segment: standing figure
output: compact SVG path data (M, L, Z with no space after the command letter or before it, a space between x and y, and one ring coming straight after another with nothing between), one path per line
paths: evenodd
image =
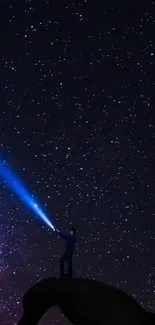
M66 248L65 252L62 257L60 261L60 275L62 278L65 274L65 262L69 263L68 264L68 276L71 277L72 277L72 259L74 251L76 240L76 229L71 227L69 235L66 235L62 234L59 230L55 229L56 232L65 240L66 240Z

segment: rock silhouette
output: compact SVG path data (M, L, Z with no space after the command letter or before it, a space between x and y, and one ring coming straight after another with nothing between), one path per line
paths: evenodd
M54 306L58 306L68 320L72 323L78 325L112 325L116 324L123 325L151 325L155 324L155 314L146 312L137 302L122 291L116 288L94 280L73 278L74 279L66 278L62 278L58 279L54 278L48 278L36 284L25 293L23 300L23 306L24 312L22 317L18 324L19 325L34 325L38 324L43 315L50 308Z

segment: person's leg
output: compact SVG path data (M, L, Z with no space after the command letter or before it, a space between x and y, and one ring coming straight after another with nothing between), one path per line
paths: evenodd
M60 260L60 276L63 277L65 272L64 271L64 264L67 258L66 253L65 253Z
M69 254L68 257L68 273L69 277L73 278L72 277L72 254Z

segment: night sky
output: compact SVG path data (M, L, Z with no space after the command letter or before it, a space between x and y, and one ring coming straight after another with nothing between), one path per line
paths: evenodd
M115 1L81 0L73 1L29 0L17 1L1 0L0 11L0 154L22 180L29 191L33 193L56 227L66 233L71 226L76 227L78 240L74 260L74 276L92 278L119 287L132 296L147 309L155 312L155 212L154 208L155 190L155 123L152 104L155 85L155 16L155 1L146 1L142 2L130 1ZM20 318L22 311L22 297L26 290L38 281L51 276L59 277L59 260L64 250L64 241L38 218L1 181L0 186L0 322L5 325L14 325ZM40 325L59 324L66 325L70 324L55 307L41 320Z

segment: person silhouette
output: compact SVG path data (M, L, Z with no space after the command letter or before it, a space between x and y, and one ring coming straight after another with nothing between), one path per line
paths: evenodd
M74 250L75 249L76 237L76 230L75 228L71 228L69 234L70 235L66 235L62 233L57 229L54 230L61 236L59 237L63 238L66 242L66 248L65 252L61 258L60 261L60 275L62 278L65 274L65 262L67 262L68 266L68 276L72 278L73 272L72 262Z

